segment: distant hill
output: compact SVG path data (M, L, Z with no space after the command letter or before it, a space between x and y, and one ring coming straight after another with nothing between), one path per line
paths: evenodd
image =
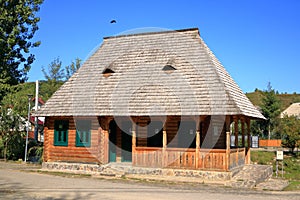
M295 93L293 94L276 94L276 95L279 99L281 102L281 108L282 112L284 110L293 103L298 102L300 102L300 94L295 94ZM259 106L262 104L262 100L264 96L264 95L263 91L257 90L257 91L249 93L246 93L246 95L255 106Z

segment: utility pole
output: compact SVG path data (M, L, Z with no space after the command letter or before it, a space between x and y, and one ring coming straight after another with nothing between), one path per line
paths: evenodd
M37 112L38 108L39 96L38 98L39 94L39 82L40 81L36 80L36 87L35 102L35 112ZM34 136L35 141L38 141L38 117L35 117Z
M29 130L30 122L30 102L33 95L29 94L28 95L28 117L27 128L26 137L25 152L24 162L26 163L27 159L27 155L28 139Z

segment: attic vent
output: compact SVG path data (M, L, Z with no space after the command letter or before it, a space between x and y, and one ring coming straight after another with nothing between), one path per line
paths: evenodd
M116 73L112 70L113 69L108 68L104 69L102 73L104 77L108 77L111 76L112 73Z
M171 73L175 70L177 69L171 65L168 64L164 66L162 70L166 72L167 73Z

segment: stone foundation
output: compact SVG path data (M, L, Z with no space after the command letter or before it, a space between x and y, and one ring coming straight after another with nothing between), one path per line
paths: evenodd
M104 170L102 169L104 168L99 165L95 164L89 164L75 163L57 162L43 162L42 165L42 169L45 170L56 171L67 172L78 173L91 174L95 174L99 173Z
M88 164L76 163L54 162L44 162L42 165L42 169L45 170L65 172L79 173L112 176L125 176L130 174L145 175L165 176L180 177L187 177L198 178L202 180L219 181L223 181L230 180L232 176L232 172L203 171L199 170L168 169L156 168L135 167L128 163L110 163L106 165Z

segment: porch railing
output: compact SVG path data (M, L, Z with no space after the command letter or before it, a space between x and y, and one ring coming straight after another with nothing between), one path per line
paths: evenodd
M231 169L235 167L241 166L241 165L245 164L245 148L237 148L235 149L231 149L230 152L229 159L230 157L229 162L229 169Z
M169 148L165 149L161 148L143 147L136 147L133 153L133 166L155 167L159 167L191 169L215 170L226 171L234 167L242 165L245 163L245 148L234 149L230 149L230 152L228 152L228 160L226 157L226 149L201 149L198 151L195 149Z

